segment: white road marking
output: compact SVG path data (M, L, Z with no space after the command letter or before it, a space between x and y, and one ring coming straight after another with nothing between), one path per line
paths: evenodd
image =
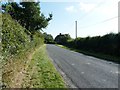
M120 72L116 71L115 72L113 71L109 71L114 74L119 74Z
M114 71L109 71L112 73Z
M84 72L81 72L81 74L84 74Z
M103 79L104 82L107 82L105 81L107 80Z
M89 65L91 63L85 63Z
M71 65L76 65L74 63Z
M117 71L114 73L119 74L119 72Z

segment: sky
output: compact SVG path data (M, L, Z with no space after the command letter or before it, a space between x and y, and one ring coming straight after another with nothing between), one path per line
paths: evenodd
M66 34L71 34L69 35L73 38L75 38L75 21L77 21L77 32L78 30L77 36L79 37L96 36L100 35L100 36L113 32L113 33L117 33L118 31L118 3L120 0L73 0L70 1L66 0L48 0L44 1L41 1L40 5L42 13L46 15L48 18L48 14L51 13L53 14L53 18L49 23L48 27L46 29L42 29L49 34L53 35L54 39L59 33Z
M42 12L47 18L48 16L48 14L51 13L53 14L53 19L50 21L48 27L42 30L47 33L50 34L55 38L59 33L66 34L71 34L69 35L73 38L75 38L75 21L77 21L77 35L78 37L97 36L101 36L112 32L114 33L118 33L118 3L120 0L40 0L41 13ZM22 0L13 0L18 2ZM26 0L29 1L31 0ZM6 1L8 0L4 0Z

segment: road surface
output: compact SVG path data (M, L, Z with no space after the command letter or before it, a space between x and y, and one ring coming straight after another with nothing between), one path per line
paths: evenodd
M47 51L49 55L49 56L59 67L69 78L74 84L75 85L79 88L118 88L118 64L113 63L108 61L101 60L97 58L81 54L73 51L67 50L57 46L48 44L47 47Z

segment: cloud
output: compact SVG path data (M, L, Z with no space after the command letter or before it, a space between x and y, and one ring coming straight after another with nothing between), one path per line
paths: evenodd
M111 18L117 16L118 16L118 1L120 0L113 1L115 0L110 0L110 2L107 2L107 1L99 7L97 9L96 7L95 13L100 14L102 16L106 17L107 18Z
M67 11L73 13L77 12L81 10L87 13L91 11L96 5L94 4L81 2L79 3L75 6L69 6L65 8L66 10Z
M76 12L77 12L77 10L74 6L70 6L65 8L66 10L67 11L71 13Z
M120 0L105 0L107 1L102 1L98 3L94 3L82 2L79 3L79 10L81 10L81 11L86 13L93 12L95 14L96 12L97 16L99 14L105 17L107 16L109 19L109 17L113 17L117 16L118 10L118 1L120 1Z
M95 8L96 5L94 4L86 3L80 2L79 6L80 10L81 10L87 13L91 11L91 10Z
M118 15L118 3L120 0L115 0L117 1L111 0L108 1L108 0L105 1L103 0L96 3L92 2L80 2L75 5L72 5L65 8L66 11L72 13L79 13L80 11L80 14L87 13L87 14L92 12L94 15L96 13L97 16L98 14L104 17L109 18L114 17Z

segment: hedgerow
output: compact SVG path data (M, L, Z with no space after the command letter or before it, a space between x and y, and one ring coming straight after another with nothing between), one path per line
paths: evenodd
M9 14L2 14L2 50L4 59L6 59L12 56L14 56L21 53L22 52L24 52L29 49L34 48L39 45L42 44L43 44L43 38L42 34L38 31L35 32L33 36L33 40L31 42L30 36L30 32L26 33L27 30L20 25L17 21L13 20Z
M94 56L99 57L105 59L107 59L112 61L119 62L120 64L120 58L119 60L120 56L120 33L114 34L116 33L110 33L108 34L107 34L103 36L98 36L90 37L82 38L80 37L76 39L71 40L73 39L71 39L61 38L62 36L63 38L63 35L59 35L55 38L57 38L57 40L54 40L59 44L61 44L67 46L67 47L75 49L80 52L85 51L85 52L89 52L89 55L93 55L94 54ZM93 54L91 54L92 52Z

